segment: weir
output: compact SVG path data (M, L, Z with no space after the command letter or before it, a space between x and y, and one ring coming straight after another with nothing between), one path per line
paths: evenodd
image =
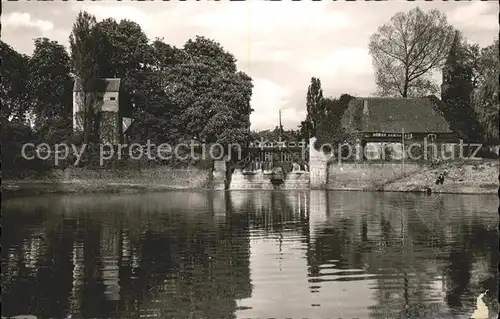
M236 163L227 162L227 172L226 189L233 190L256 189L309 189L309 146L305 143L281 143L283 142L267 143L256 142L250 143L247 148L243 150L242 159ZM215 168L214 175L221 176L220 170L224 166L216 163Z

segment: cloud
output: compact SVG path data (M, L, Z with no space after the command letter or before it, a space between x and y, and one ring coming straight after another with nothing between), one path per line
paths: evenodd
M42 31L42 32L46 32L50 31L54 28L54 24L49 21L37 19L33 19L29 13L13 12L2 16L1 20L4 27L17 28L27 27L30 28L36 28Z
M232 33L248 32L255 33L265 32L271 34L278 28L287 28L288 30L301 29L347 28L352 26L353 21L347 18L342 12L336 11L324 11L328 4L325 2L319 2L312 5L304 2L280 2L248 1L247 2L223 6L219 5L215 7L216 9L201 13L192 17L192 23L199 26L209 28L223 28Z
M254 87L252 97L251 105L254 111L251 115L252 129L262 129L273 128L278 125L278 109L284 109L287 104L292 93L289 89L265 78L254 78L253 81Z
M81 6L77 5L73 7L73 11L78 11L83 10L95 16L98 21L103 20L108 18L112 18L118 21L125 19L133 21L139 24L143 28L147 28L155 21L151 21L150 16L143 11L134 7L125 5L113 5L111 6L107 5L85 4Z
M492 3L488 3L483 1L475 1L463 6L458 7L450 13L448 19L451 24L460 29L475 30L498 30L498 3L495 3L492 7Z
M125 19L133 21L139 24L150 40L157 37L164 38L167 43L178 47L183 46L188 39L193 38L200 33L200 28L192 26L188 22L191 18L204 4L196 2L197 6L193 6L194 3L183 3L181 7L176 3L167 3L162 2L148 3L139 3L133 2L126 5L106 3L104 4L85 2L86 3L73 3L71 9L75 14L81 10L86 11L95 16L98 21L108 18L113 18L118 21Z
M295 129L306 117L307 113L305 109L298 110L298 109L291 108L287 108L282 111L282 123L285 129Z
M32 2L28 4L17 2L5 2L2 20L4 26L2 39L25 54L33 50L33 38L47 36L66 45L78 11L86 10L100 20L111 17L117 20L126 19L134 21L140 25L149 38L163 37L165 42L178 47L197 35L205 36L215 40L236 57L238 68L254 79L254 90L251 104L256 111L251 115L252 129L272 129L278 124L278 110L282 109L282 119L285 127L291 128L299 124L305 116L305 97L311 77L320 77L325 96L339 97L342 92L364 97L375 91L374 71L368 49L369 36L381 25L387 22L397 12L407 12L418 5L424 10L437 9L445 13L450 23L462 32L469 41L483 46L491 44L494 37L498 36L498 4L494 2L424 2L411 4L395 1L383 3L357 2L272 2L268 1L224 2L122 2L56 2Z
M294 55L293 51L279 48L274 42L264 41L260 41L258 42L254 42L248 47L247 60L254 62L260 61L275 62L285 62L289 61L293 59Z
M359 74L372 73L372 60L367 48L361 47L346 47L342 48L337 48L336 50L313 59L307 59L303 60L300 66L306 72L310 72L313 74L329 72L329 73L357 75Z

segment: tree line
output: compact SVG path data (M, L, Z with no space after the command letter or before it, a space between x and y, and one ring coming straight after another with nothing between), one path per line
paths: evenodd
M0 93L2 104L1 114L3 151L7 144L13 146L34 139L51 144L64 141L97 142L99 137L94 125L98 112L94 103L103 78L121 78L120 108L128 108L135 122L128 133L133 141L144 142L148 139L160 143L173 143L194 139L205 142L227 144L248 141L250 132L250 103L253 85L251 77L237 69L235 57L214 40L199 36L189 40L180 48L170 45L160 38L150 40L138 24L128 20L117 21L111 18L97 22L95 17L86 12L79 12L69 38L69 53L61 43L45 38L36 39L34 53L30 56L18 52L1 40L2 70L3 76ZM78 77L86 94L83 99L84 132L73 133L72 114L73 85L75 77ZM10 136L17 136L17 141Z
M425 12L418 7L405 13L401 11L392 17L389 22L379 27L370 39L369 48L375 71L375 81L378 89L373 95L383 97L420 97L438 94L440 86L431 78L436 71L442 71L443 81L441 88L441 98L445 106L442 111L449 122L452 130L465 140L499 144L499 114L500 110L499 93L499 43L497 37L489 47L481 48L476 44L468 43L466 39L448 23L445 15L437 10ZM323 96L320 79L312 77L306 97L307 113L306 119L300 125L301 136L306 138L315 136L325 144L348 139L340 124L340 120L351 98L349 94L343 94L337 99Z
M63 45L46 38L36 39L33 55L29 56L16 52L6 42L1 42L4 78L2 82L1 98L3 103L1 121L5 124L23 124L34 123L34 131L50 141L59 141L59 137L49 138L47 131L64 130L60 135L70 134L72 119L72 92L75 75L80 79L87 92L94 91L99 78L121 78L126 102L122 107L132 107L133 117L137 122L135 136L138 140L142 138L159 139L170 141L180 138L193 138L210 142L223 142L243 139L249 132L250 101L253 87L251 77L237 70L235 57L215 41L201 36L188 40L182 48L177 48L166 43L161 39L149 40L138 24L128 20L117 21L110 18L97 23L94 16L81 11L74 24L70 39L70 53L66 51ZM86 112L93 113L90 96L85 106ZM90 140L95 132L88 132ZM89 123L93 114L88 114Z

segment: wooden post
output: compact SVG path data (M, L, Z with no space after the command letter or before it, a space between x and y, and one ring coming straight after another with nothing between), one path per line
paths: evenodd
M403 177L405 176L404 161L405 157L405 153L404 136L404 126L402 129L402 163Z

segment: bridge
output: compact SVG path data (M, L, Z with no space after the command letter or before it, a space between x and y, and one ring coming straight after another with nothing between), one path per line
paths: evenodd
M309 151L308 144L304 142L287 142L277 141L271 142L255 141L248 144L246 148L242 149L241 157L235 164L234 168L240 170L243 175L254 175L260 173L272 182L273 185L280 185L285 180L287 175L292 171L303 172L308 171Z

